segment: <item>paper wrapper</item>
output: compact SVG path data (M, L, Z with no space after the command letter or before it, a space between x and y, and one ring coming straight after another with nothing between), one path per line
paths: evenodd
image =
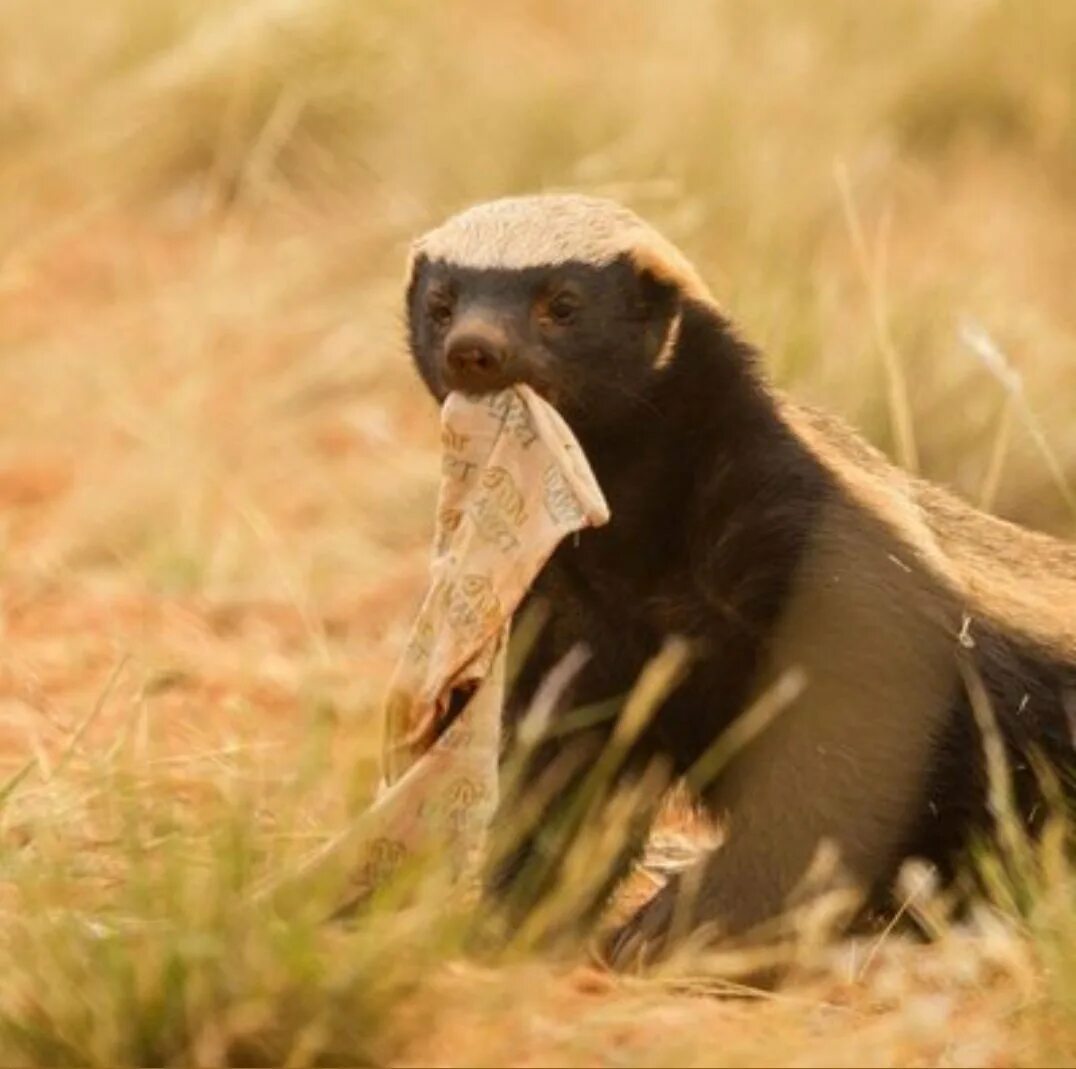
M451 393L442 410L443 469L429 587L392 680L384 713L383 778L375 804L364 814L360 835L356 894L368 893L409 858L436 849L446 851L460 873L477 861L496 802L507 637L511 618L540 569L566 535L608 522L608 507L579 444L557 412L527 386L520 386L477 398Z

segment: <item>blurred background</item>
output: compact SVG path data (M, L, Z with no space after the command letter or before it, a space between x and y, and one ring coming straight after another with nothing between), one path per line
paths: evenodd
M620 198L664 230L697 262L727 311L763 350L780 385L846 416L892 456L1006 516L1061 535L1076 535L1076 301L1076 4L1052 0L886 0L628 3L323 0L8 1L0 10L0 730L19 747L42 745L121 668L109 706L152 708L164 736L269 738L350 724L359 756L373 754L376 705L422 588L437 473L436 410L420 389L402 346L401 285L409 239L474 200L522 191L576 189Z

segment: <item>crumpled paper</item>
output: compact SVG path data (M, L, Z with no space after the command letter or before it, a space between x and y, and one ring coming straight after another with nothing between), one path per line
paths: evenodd
M376 801L364 815L358 849L357 891L360 896L375 888L408 859L434 849L446 850L458 873L472 869L481 855L486 830L496 805L507 640L512 615L555 547L569 534L608 522L609 510L581 447L557 411L530 388L522 384L480 398L451 393L442 409L443 466L429 587L391 682L384 710L383 777Z

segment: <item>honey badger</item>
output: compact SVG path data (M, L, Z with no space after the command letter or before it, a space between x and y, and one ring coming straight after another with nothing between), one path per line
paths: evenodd
M789 401L767 382L757 352L737 334L684 254L630 211L607 200L571 195L508 198L473 206L414 244L406 300L409 346L419 373L438 401L454 389L477 394L527 382L556 406L577 434L610 504L612 522L558 548L529 595L548 604L551 616L509 692L504 718L508 739L544 680L571 650L585 647L590 657L560 700L553 718L622 699L669 635L687 637L695 657L629 753L620 782L637 782L656 762L683 777L772 682L795 668L806 683L793 702L710 781L695 785L701 802L726 824L726 841L644 905L608 942L610 958L617 964L666 951L673 921L741 937L778 916L801 887L821 843L835 844L845 873L866 892L884 891L903 859L918 855L951 876L972 835L991 828L982 740L969 690L986 697L1007 749L1016 802L1031 824L1041 812L1039 756L1046 757L1071 795L1076 704L1076 548L976 511L944 490L905 474L838 421ZM568 769L544 799L550 821L572 798L617 722L610 715L550 736L532 755L518 790L501 801L506 822L555 765ZM543 889L527 879L528 862L543 845L541 824L490 876L490 890L523 915ZM630 849L602 891L607 893L631 861Z

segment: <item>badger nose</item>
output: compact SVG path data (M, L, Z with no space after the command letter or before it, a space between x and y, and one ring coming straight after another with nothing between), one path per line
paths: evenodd
M467 333L449 339L445 355L447 385L452 389L476 393L497 389L507 384L505 373L507 362L507 347L504 341L485 334Z

